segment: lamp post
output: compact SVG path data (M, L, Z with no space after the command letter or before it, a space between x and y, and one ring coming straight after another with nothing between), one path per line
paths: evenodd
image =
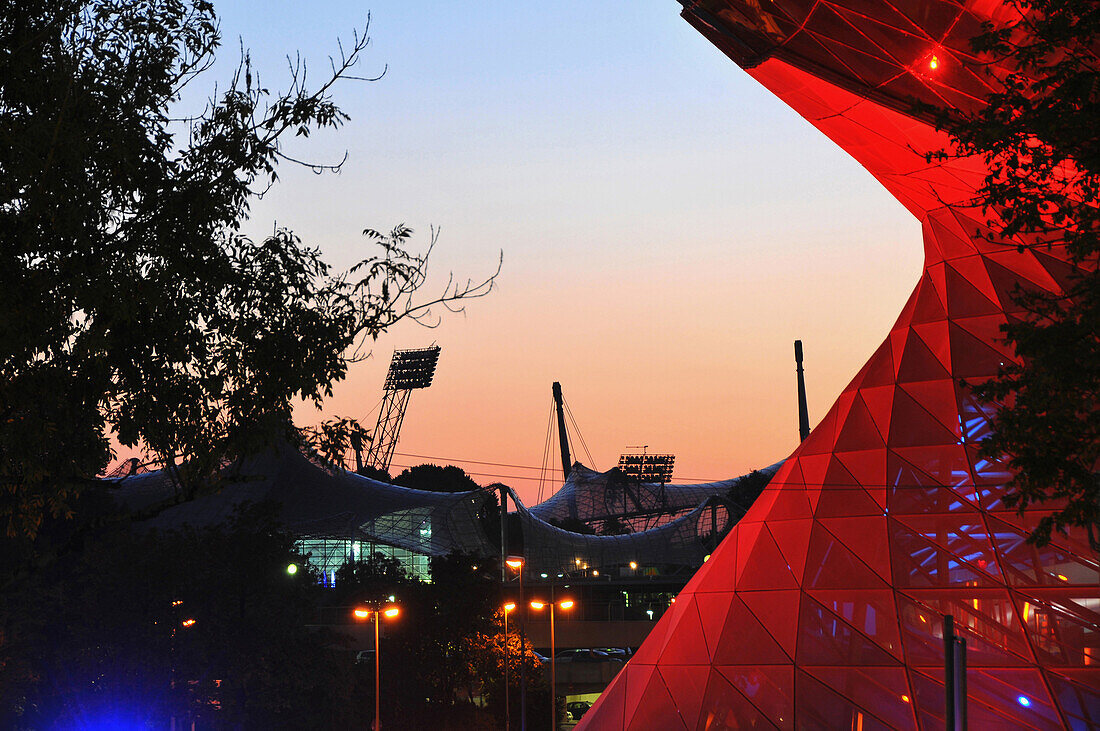
M521 612L519 616L520 625L520 653L521 695L520 699L521 705L521 731L527 731L526 723L527 717L526 692L527 688L526 676L525 633L525 623L523 619L524 614ZM505 564L511 569L518 572L520 588L520 607L524 606L525 599L523 578L525 561L522 556L512 555L507 557Z
M354 618L358 621L372 620L374 627L375 655L375 706L373 731L381 731L380 717L380 622L379 615L389 618L395 618L400 612L400 608L391 604L382 608L363 606L357 606L353 611Z
M510 701L509 697L510 693L509 682L509 643L508 620L508 613L514 610L517 605L513 602L508 602L503 605L504 619L504 691L505 713L505 731L510 731Z
M568 610L574 607L575 603L572 599L563 599L555 603L554 601L548 602L532 601L530 605L533 609L538 610L549 607L550 622L551 652L551 731L557 731L556 696L556 649L555 626L555 604L562 610Z

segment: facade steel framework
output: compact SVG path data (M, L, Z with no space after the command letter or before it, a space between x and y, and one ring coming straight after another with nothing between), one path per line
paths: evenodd
M835 0L684 0L684 17L732 59L865 166L921 222L926 258L921 279L889 334L817 427L782 466L769 487L686 587L637 653L583 720L578 729L728 729L732 728L943 729L945 721L943 618L953 616L955 633L967 641L970 728L1100 729L1100 568L1083 535L1071 532L1038 549L1025 541L1041 510L1020 517L1001 502L1009 468L977 455L991 414L961 383L984 381L1015 355L998 342L999 326L1019 314L1010 296L1016 286L1061 293L1072 270L1063 251L998 241L981 210L968 206L987 169L979 158L927 163L924 154L946 148L947 138L909 112L914 98L942 107L974 109L991 89L967 45L984 20L1003 21L1009 12L996 0Z

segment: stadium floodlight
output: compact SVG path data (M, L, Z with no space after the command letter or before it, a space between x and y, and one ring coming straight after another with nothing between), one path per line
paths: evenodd
M426 388L431 385L441 349L438 345L420 349L394 350L384 386L384 396L366 460L367 465L388 472L412 390Z
M432 346L427 348L419 349L398 350L394 351L384 387L388 391L395 391L425 388L431 386L440 352L440 346Z
M643 453L625 453L620 456L618 466L624 475L644 483L659 483L663 484L671 481L674 467L675 455L671 454L647 454L643 449Z

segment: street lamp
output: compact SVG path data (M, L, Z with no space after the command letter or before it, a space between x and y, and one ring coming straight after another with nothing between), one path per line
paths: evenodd
M504 690L505 712L505 730L509 731L510 727L510 712L509 697L510 693L509 682L509 643L508 620L508 613L516 609L516 603L509 601L503 605L504 623Z
M372 620L374 627L375 655L375 696L374 731L380 731L381 727L380 720L380 640L379 615L391 619L399 616L400 610L398 606L390 604L382 608L375 607L373 608L363 605L355 607L352 613L354 618L358 621Z
M531 609L540 610L549 607L550 623L551 651L551 731L556 731L557 727L556 702L556 648L555 625L555 605L562 610L568 610L574 608L575 602L570 599L563 599L556 602L545 602L534 600L530 603Z
M527 718L526 695L527 688L526 671L526 660L525 647L526 649L524 614L520 613L520 639L521 661L520 665L521 683L521 731L527 731L526 722ZM520 607L525 602L524 588L524 574L525 560L522 556L510 555L505 560L506 566L518 573L520 588Z

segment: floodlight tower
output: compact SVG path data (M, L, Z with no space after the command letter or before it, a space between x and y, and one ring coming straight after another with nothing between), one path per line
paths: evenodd
M619 468L626 476L636 478L639 482L664 484L671 481L676 456L672 454L647 454L648 445L642 445L637 447L628 447L628 449L642 449L641 454L627 452L621 455L619 461Z
M440 352L439 345L421 349L395 350L391 362L384 386L384 396L366 462L370 466L386 472L390 466L412 390L426 388L431 385Z

